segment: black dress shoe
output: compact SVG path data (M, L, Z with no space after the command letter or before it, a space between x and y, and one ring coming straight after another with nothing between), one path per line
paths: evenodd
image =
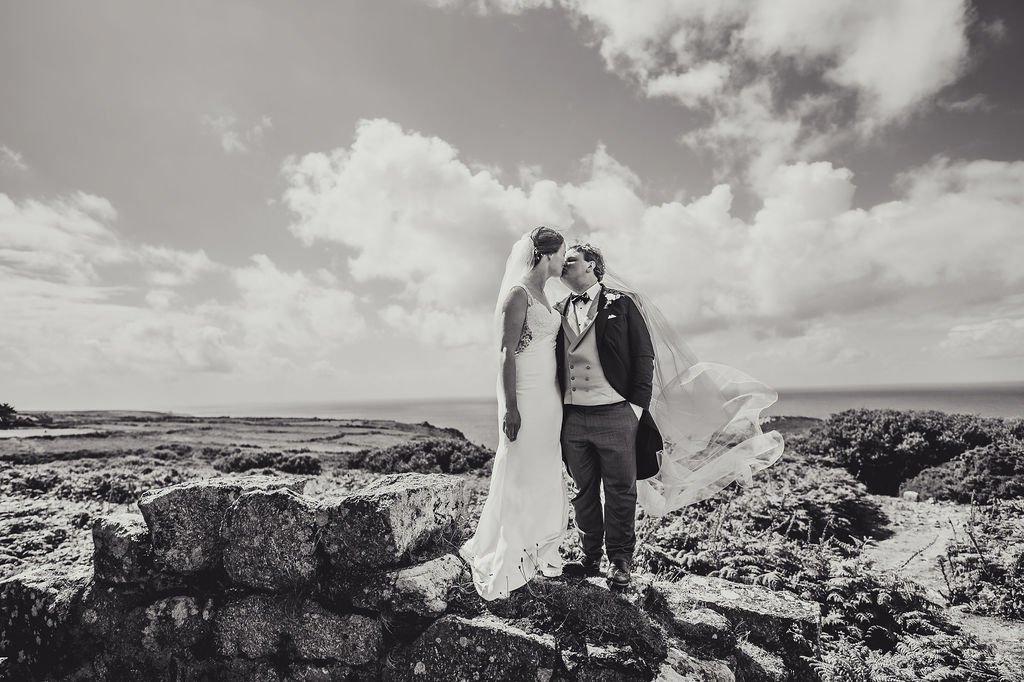
M631 578L631 562L626 559L613 559L610 563L611 565L609 570L607 579L610 587L617 588L623 588L629 585Z
M600 567L601 561L601 557L585 557L582 560L565 563L563 567L563 573L567 575L591 577L601 575L601 571Z

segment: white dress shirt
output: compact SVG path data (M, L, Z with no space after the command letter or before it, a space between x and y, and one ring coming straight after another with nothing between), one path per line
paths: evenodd
M576 327L577 333L581 333L586 324L587 316L591 306L596 305L602 285L599 281L583 292L589 295L590 301L578 301L573 303L574 313L573 321Z

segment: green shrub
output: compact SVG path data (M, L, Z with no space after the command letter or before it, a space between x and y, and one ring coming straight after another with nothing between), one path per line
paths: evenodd
M6 429L14 425L17 418L17 413L14 407L7 403L0 403L0 428Z
M318 474L321 470L321 462L316 456L303 454L286 454L258 450L254 451L244 451L218 456L211 465L220 472L243 472L255 469L275 469L282 472L298 474Z
M1024 496L1024 443L1015 439L1003 441L972 449L941 465L927 469L900 485L900 491L916 491L923 497L969 504L972 500L983 503L998 499L1007 499Z
M492 456L491 451L464 439L448 438L424 438L382 449L364 450L354 454L348 461L349 468L360 468L375 472L386 473L404 473L409 472L432 473L463 473L483 468L490 463Z
M321 462L317 456L306 454L292 454L288 455L282 455L275 466L278 470L286 473L315 475L321 473Z
M895 495L903 482L924 470L950 461L963 452L1008 438L1013 430L1020 427L1015 421L933 411L910 411L855 409L833 414L824 424L824 438L828 456L855 475L873 493Z
M263 451L250 451L248 452L238 452L218 457L213 461L212 466L219 471L231 473L248 471L254 469L272 467L276 461L274 453Z

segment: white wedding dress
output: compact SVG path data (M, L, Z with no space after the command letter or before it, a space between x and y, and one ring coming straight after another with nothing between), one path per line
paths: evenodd
M549 575L560 575L562 564L559 549L568 521L568 499L564 481L560 445L562 401L557 384L555 342L561 322L561 316L527 292L528 304L524 329L516 351L516 395L522 423L516 440L511 442L500 427L506 406L499 378L498 385L498 407L500 440L496 453L488 494L475 534L459 551L470 565L475 587L485 600L508 597L510 592L524 585L539 572Z

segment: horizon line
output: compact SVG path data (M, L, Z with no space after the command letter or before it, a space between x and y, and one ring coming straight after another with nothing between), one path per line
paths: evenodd
M261 401L231 401L199 404L128 407L27 408L21 412L93 412L97 411L112 412L120 411L135 412L185 413L190 409L216 409L222 407L251 407L285 405L317 405L332 404L341 406L382 405L425 402L434 403L450 403L496 401L496 397L491 395L441 397L421 396L355 399L338 398L334 399ZM880 392L952 390L1019 389L1024 390L1024 380L992 382L911 383L903 384L860 384L775 387L781 399L787 394L811 393L876 391Z

